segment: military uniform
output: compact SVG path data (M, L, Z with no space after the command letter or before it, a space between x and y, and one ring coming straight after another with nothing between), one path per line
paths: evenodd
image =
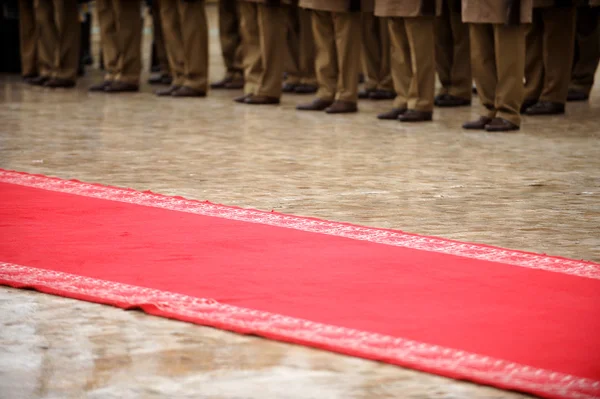
M177 97L194 97L205 96L208 88L208 64L209 58L208 27L204 0L185 1L181 0L160 0L160 14L168 59L172 77L172 84L170 88L157 91L157 95L163 96L167 95Z
M282 79L284 67L285 39L285 17L284 10L279 1L267 0L240 0L239 4L240 18L240 26L244 55L244 95L235 99L236 102L251 104L278 104L282 93Z
M570 79L574 48L576 9L573 1L555 0L534 0L533 23L527 28L526 41L525 98L522 111L529 115L558 114L564 113Z
M225 77L219 81L211 84L211 88L218 89L224 88L227 89L238 89L243 87L243 51L242 40L240 30L240 19L238 6L239 0L219 0L219 35L221 47L221 51L226 69Z
M439 106L457 106L470 105L472 96L472 83L469 29L468 24L462 23L461 6L460 0L443 0L442 15L436 19L435 28L436 70L442 87L435 99L435 104Z
M526 24L532 22L532 0L509 2L494 0L462 0L462 8L463 22L470 23L471 55L473 75L482 106L479 120L467 123L462 126L467 129L479 129L491 131L517 130L520 125L520 109L524 99L525 37Z
M362 12L362 27L361 33L362 53L362 70L365 76L365 80L364 89L359 92L359 98L369 98L375 100L393 99L395 96L391 71L390 46L391 48L387 19L382 17L376 17L372 12Z
M39 34L39 50L38 54L40 62L42 77L36 82L48 87L74 87L79 65L80 42L81 32L77 0L34 0L35 20Z
M576 30L575 53L569 88L568 101L583 101L587 100L594 83L594 79L600 59L600 0L581 0L577 11Z
M324 110L328 113L344 113L357 111L358 89L358 78L360 70L360 63L361 49L360 45L361 11L373 11L373 0L300 0L299 6L312 10L312 27L316 48L315 68L319 88L316 94L317 99L308 104L299 105L296 109L319 111Z
M434 103L435 87L435 47L434 30L435 18L441 14L442 0L375 0L375 15L379 16L388 17L388 25L392 48L392 73L396 95L392 111L379 115L379 119L396 119L407 122L431 121Z
M104 91L111 92L138 91L142 63L141 54L142 23L141 10L141 4L139 0L96 0L96 7L101 39L105 74L103 82L90 87L90 91Z
M297 1L293 1L291 4L284 6L286 17L286 46L285 71L287 75L283 87L283 92L293 92L299 94L315 93L317 89L314 60L315 54L314 41L312 30L311 10L301 8L297 5Z
M172 80L170 76L170 69L163 31L160 13L160 4L162 0L152 0L151 9L153 36L153 59L155 56L158 69L158 76L152 77L147 81L151 84L170 84Z
M43 66L38 64L38 31L35 18L34 7L34 0L19 0L19 25L20 43L21 65L21 73L23 77L27 79L35 77L41 74L49 77L50 73L48 65Z

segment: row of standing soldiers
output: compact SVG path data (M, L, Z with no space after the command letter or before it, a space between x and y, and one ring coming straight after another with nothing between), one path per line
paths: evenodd
M211 88L243 88L245 94L234 100L248 105L279 104L282 92L316 93L314 101L296 106L298 110L337 113L357 112L357 98L394 99L393 107L377 118L414 122L431 121L434 106L465 106L471 104L473 80L481 102L480 119L463 124L463 128L496 131L518 130L521 122L520 114L541 115L564 113L566 100L587 100L600 56L599 31L600 0L221 0L219 4L220 33L227 74L223 80L212 84ZM74 87L79 59L79 25L78 0L20 0L23 70L29 83L49 87ZM208 90L208 26L204 0L154 0L152 6L155 31L163 38L168 62L160 81L171 85L157 92L159 96L182 97L203 97ZM138 90L141 70L141 41L143 20L140 15L140 0L95 0L106 76L103 81L91 87L91 91L114 93ZM358 75L365 73L365 88L359 92ZM442 85L441 91L435 96L436 71Z

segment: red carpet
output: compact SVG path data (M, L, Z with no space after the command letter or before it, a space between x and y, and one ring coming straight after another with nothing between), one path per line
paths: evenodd
M41 291L125 308L140 307L148 313L387 362L455 378L527 392L550 398L600 398L600 265L584 262L326 221L223 206L141 192L0 170L0 283L16 287L32 287Z

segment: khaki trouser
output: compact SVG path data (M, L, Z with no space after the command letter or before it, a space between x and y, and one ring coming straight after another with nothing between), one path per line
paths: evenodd
M358 77L360 70L360 57L361 53L360 42L360 34L361 14L357 12L333 12L312 10L312 26L316 49L316 58L315 62L316 74L319 87L316 96L321 99L330 101L334 100L352 102L358 102Z
M499 117L520 126L520 108L524 99L524 85L523 81L525 64L525 25L507 26L500 24L470 24L471 52L473 75L482 106L481 115L491 118Z
M574 48L576 12L576 7L550 7L534 9L533 23L528 26L526 36L525 95L525 100L540 101L546 101L560 103L566 103L571 73Z
M119 80L126 83L139 84L142 63L141 54L142 20L140 12L140 0L96 0L96 7L98 14L104 64L106 72L105 81Z
M168 75L170 70L168 56L166 52L166 48L165 43L160 14L160 4L162 0L153 0L152 5L152 11L153 33L156 55L160 68L160 75Z
M36 75L41 72L38 63L38 58L37 54L38 48L38 31L34 11L34 0L19 0L19 16L21 67L21 72L23 76L29 76ZM48 70L49 66L45 66L44 76L48 76L49 72Z
M39 55L41 64L50 71L43 71L45 76L49 76L61 79L76 80L79 63L80 42L81 30L77 4L77 0L35 0L34 4L35 8L36 23L39 30Z
M244 75L245 85L244 90L246 94L250 94L280 98L282 91L282 79L284 67L285 49L285 38L283 34L285 30L285 20L284 9L280 6L268 6L264 4L245 1L240 1L239 6L241 23L240 28L244 50Z
M240 18L237 0L219 0L219 30L221 49L224 62L227 72L226 77L231 78L241 78L243 74L243 49L240 31Z
M438 94L446 94L465 99L470 100L472 96L472 82L469 29L468 24L462 22L461 15L461 11L454 0L445 0L443 4L443 12L441 16L436 19L435 29L436 39L436 70L442 87Z
M286 79L286 83L295 84L304 84L317 85L314 58L315 54L314 41L312 30L311 10L301 8L297 6L284 6L286 17L287 33L285 70L288 74Z
M161 0L160 12L168 57L173 79L172 84L178 86L186 86L206 93L208 84L208 27L204 1L184 2L180 0Z
M365 76L365 90L380 90L393 91L393 83L391 74L390 47L390 40L387 21L386 17L376 17L373 13L363 12L361 24L362 48L362 70Z
M435 17L422 16L418 17L388 17L389 33L392 45L391 49L392 73L395 91L397 95L394 101L394 108L415 110L429 112L433 111L435 90L435 46L434 31Z
M575 58L571 75L571 82L569 88L589 94L593 86L595 74L600 60L600 7L596 7L590 8L578 8L577 15L575 51Z

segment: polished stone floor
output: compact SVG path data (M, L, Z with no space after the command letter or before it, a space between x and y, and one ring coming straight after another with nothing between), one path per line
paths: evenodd
M294 106L308 97L285 95L281 106L260 107L235 104L230 100L240 93L212 91L206 99L157 98L148 85L140 93L116 95L90 94L85 88L102 75L92 69L74 90L51 90L26 86L15 76L0 76L0 168L5 168L178 195L220 203L299 214L589 260L600 262L600 88L596 88L589 103L569 104L566 117L525 118L521 132L498 134L462 131L460 123L476 116L474 109L436 110L433 123L410 125L376 120L376 113L391 106L391 102L361 102L359 114L341 116L296 112ZM28 291L0 288L0 399L75 398L344 398L519 398L523 395L446 379L388 365L212 329ZM214 81L223 74L215 30L211 34L211 75ZM216 27L214 9L210 8L212 27Z

